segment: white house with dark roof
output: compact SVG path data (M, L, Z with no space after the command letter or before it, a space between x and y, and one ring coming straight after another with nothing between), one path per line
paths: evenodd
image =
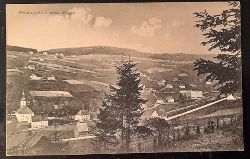
M32 120L32 116L34 116L34 112L30 109L27 106L27 105L26 101L25 96L23 91L22 96L20 103L20 107L16 112L16 117L18 122L26 122L31 123Z
M83 122L87 120L90 120L90 115L88 111L84 110L80 110L75 116L74 120L78 121Z
M179 87L180 88L184 89L185 88L186 88L184 84L180 84Z
M31 128L43 128L48 127L48 117L46 116L37 115L39 116L34 116L32 117Z
M203 95L202 91L190 91L190 95L191 99L200 99L204 96Z
M174 103L175 101L174 97L170 96L167 96L169 97L165 97L167 98L165 99L167 103Z

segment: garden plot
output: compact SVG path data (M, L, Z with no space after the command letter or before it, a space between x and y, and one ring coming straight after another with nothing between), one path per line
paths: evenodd
M155 68L150 68L146 70L148 73L160 73L172 71L172 69L168 69L164 68L154 67Z

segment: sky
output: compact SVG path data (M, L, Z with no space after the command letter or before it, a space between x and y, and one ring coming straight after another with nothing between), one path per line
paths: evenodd
M220 53L219 50L209 51L208 48L199 44L205 40L200 30L194 27L195 23L194 12L206 10L212 14L217 14L228 8L228 4L225 2L172 2L167 3L121 3L117 4L113 3L102 4L98 3L72 4L7 4L6 9L6 32L7 44L11 45L34 48L40 50L46 50L56 48L85 47L88 46L110 46L134 49L139 51L157 53L190 53L197 54Z

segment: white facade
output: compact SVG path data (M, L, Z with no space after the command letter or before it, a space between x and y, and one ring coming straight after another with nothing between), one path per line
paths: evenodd
M179 88L185 88L185 85L179 85Z
M190 91L190 95L191 99L199 99L203 97L202 91Z
M26 100L25 97L24 92L23 90L22 97L20 103L20 108L16 111L15 115L16 117L18 122L26 122L31 123L32 120L32 116L34 116L34 114L27 106Z
M143 104L142 103L141 108L146 109L147 108L147 104Z
M49 76L48 75L47 80L55 80L57 79L53 76Z
M90 120L90 114L82 110L81 110L75 115L74 120L78 121L83 122L87 120Z
M44 120L46 121L39 121L33 122L32 120L31 124L31 128L43 128L48 127L48 121Z
M165 103L164 100L160 99L159 99L155 102L159 104L164 104Z
M160 117L156 111L154 111L151 116L151 118L153 118Z
M33 65L28 65L28 67L27 68L31 70L34 70L35 68L35 66Z
M169 97L168 99L167 97L167 102L170 103L174 103L175 101L173 97Z
M32 116L34 116L34 113L28 114L20 114L16 112L16 117L18 122L26 122L31 123L32 119Z
M236 100L236 99L231 93L227 98L227 100Z
M205 83L205 84L210 85L213 83L209 81L208 81L206 82Z
M42 78L43 77L39 77L33 74L30 76L31 81L32 80L41 80Z

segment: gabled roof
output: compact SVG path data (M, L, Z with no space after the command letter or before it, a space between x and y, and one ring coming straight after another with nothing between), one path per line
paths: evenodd
M88 114L90 113L85 110L81 110L76 114L79 115L90 115Z
M69 92L61 91L30 91L31 96L36 97L73 97Z
M10 137L7 141L6 148L8 150L17 146L23 147L25 145L27 149L30 149L34 147L44 136L42 134L36 133L30 134L27 132L22 132L15 134L11 136Z
M21 133L23 132L19 133L13 135L9 137L6 143L6 148L7 150L15 147L24 143L27 137L27 133Z
M156 110L152 113L151 117L159 117L159 116Z
M17 113L22 114L33 114L33 111L26 106L24 107L20 107L17 111Z
M80 132L88 131L88 127L86 123L78 123L77 122L76 127L79 133Z
M30 137L26 143L27 150L28 149L32 148L43 138L45 137L42 135L42 134L36 133L34 134Z
M33 116L32 118L32 122L44 121L48 121L48 117L46 116L39 115L37 116Z
M167 99L165 100L174 99L174 97L173 96L169 96L165 98Z

